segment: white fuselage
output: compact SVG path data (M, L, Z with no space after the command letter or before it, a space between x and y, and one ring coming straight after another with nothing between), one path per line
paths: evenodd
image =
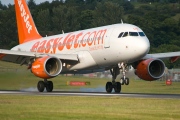
M149 41L147 37L143 35L139 35L144 32L138 27L134 25L128 24L116 24L112 25L95 28L79 31L63 34L52 36L46 37L28 42L19 45L11 49L13 50L26 51L45 53L54 54L78 54L79 61L80 62L76 64L68 67L68 70L77 70L89 68L103 68L120 63L121 62L127 63L131 63L136 61L140 59L148 53L149 51L150 46ZM127 36L123 35L123 34L127 33L129 34ZM134 33L131 36L130 32ZM120 33L122 33L122 34L121 36Z

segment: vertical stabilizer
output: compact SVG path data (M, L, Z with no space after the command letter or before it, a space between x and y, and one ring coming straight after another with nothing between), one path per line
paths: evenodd
M38 32L35 25L32 17L26 2L26 0L14 0L15 6L16 15L17 25L18 30L19 42L21 44L25 42L27 42L35 39L42 38L42 37Z

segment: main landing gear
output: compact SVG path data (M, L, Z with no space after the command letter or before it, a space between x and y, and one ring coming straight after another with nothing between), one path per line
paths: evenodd
M123 84L128 85L129 85L129 78L126 78L125 75L127 65L123 64L125 63L120 63L122 64L115 66L117 67L114 67L111 69L110 70L112 77L112 82L107 82L106 85L106 89L107 93L111 93L114 88L115 93L120 93L121 91L121 85L125 85ZM116 81L117 75L121 74L120 73L120 69L122 69L123 76L120 80L120 82L116 82L115 79Z
M47 92L52 92L53 88L53 82L51 81L47 81L47 79L44 79L44 81L39 81L37 85L37 88L39 92L43 92L46 87L46 89Z

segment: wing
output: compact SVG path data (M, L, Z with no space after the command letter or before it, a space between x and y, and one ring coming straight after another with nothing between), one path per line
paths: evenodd
M0 49L0 60L5 61L11 62L19 64L24 64L25 62L30 60L31 59L38 57L49 56L53 56L63 60L67 60L78 61L78 55L76 54L50 54L40 53L32 52L20 51L8 50Z
M169 57L170 61L171 62L175 62L180 56L180 52L168 52L166 53L160 53L152 54L148 54L141 59L145 59L154 58L163 59L168 59Z

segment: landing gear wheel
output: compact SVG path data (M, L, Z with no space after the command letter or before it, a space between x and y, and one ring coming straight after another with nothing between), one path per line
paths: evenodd
M106 85L106 89L107 93L111 93L112 91L112 82L107 82Z
M53 88L53 82L51 81L47 81L46 84L46 91L48 92L52 92Z
M125 85L129 85L129 78L125 78L124 83L125 81Z
M121 89L121 83L120 82L116 82L115 89L114 87L115 93L120 93Z
M45 87L45 85L43 81L39 81L37 85L37 88L39 92L43 92Z
M120 79L121 86L122 85L126 84L125 83L125 81L123 77Z

